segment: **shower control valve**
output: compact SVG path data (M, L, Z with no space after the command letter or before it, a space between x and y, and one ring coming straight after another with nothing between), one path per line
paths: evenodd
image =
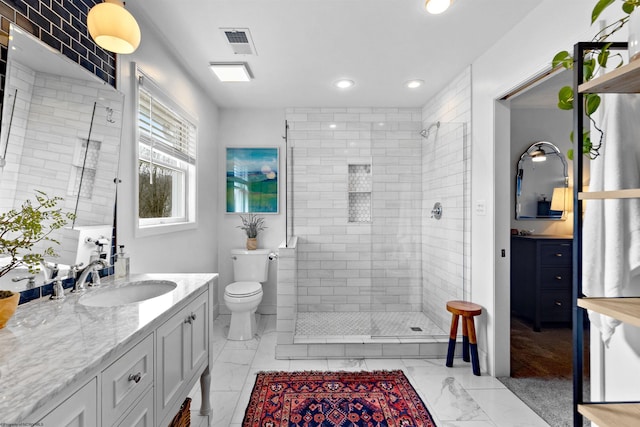
M436 202L433 207L431 211L431 218L435 218L437 220L441 219L442 213L442 206L440 202Z

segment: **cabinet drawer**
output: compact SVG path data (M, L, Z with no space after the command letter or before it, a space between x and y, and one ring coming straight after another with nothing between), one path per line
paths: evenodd
M120 423L117 427L151 427L155 425L154 419L153 396L153 388L150 388L143 398Z
M540 266L553 265L571 266L572 251L572 247L570 243L559 243L555 244L545 244L540 247Z
M541 321L546 322L571 322L571 291L543 291L541 295Z
M97 425L98 421L97 388L97 381L95 376L91 381L77 391L35 425L63 427L89 427ZM31 425L31 423L25 423L24 425ZM0 425L6 425L2 422ZM21 425L19 423L14 425Z
M541 287L545 289L570 289L572 284L572 269L569 267L547 267L545 268L541 268L540 279Z
M150 335L126 353L102 372L102 417L103 425L112 425L117 419L122 414L134 403L153 382L153 355L154 347L153 334Z

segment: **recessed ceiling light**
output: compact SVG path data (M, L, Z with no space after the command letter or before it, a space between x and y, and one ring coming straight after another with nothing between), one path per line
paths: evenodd
M342 79L337 81L333 84L337 87L341 89L346 89L351 87L354 86L355 82L353 80L347 79Z
M334 123L330 123L332 124L329 124L329 128L334 129L338 126Z
M210 68L219 79L222 82L248 82L253 78L246 63L210 63Z
M453 0L426 0L425 5L427 12L434 14L438 14L442 13L448 9L453 2Z
M405 85L407 88L414 89L420 87L424 84L424 81L422 80L417 79L415 80L411 80L406 82Z

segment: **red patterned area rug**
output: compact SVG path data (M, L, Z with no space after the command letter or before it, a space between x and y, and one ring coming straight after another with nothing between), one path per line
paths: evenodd
M242 427L401 427L435 427L432 417L417 393L401 370L389 371L359 372L262 372L258 374L245 415Z

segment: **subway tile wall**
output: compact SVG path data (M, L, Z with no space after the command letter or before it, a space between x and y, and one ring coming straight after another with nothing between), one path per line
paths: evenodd
M470 164L471 142L470 132L471 118L471 69L467 68L425 105L422 110L424 129L439 121L441 125L437 130L433 129L426 141L423 153L423 206L425 217L422 233L422 246L423 260L422 264L423 288L422 299L424 310L443 330L448 330L451 315L445 309L447 300L463 299L470 300L470 229L471 225L470 210ZM438 201L443 205L442 220L431 219L430 214L433 204Z
M388 108L289 108L287 112L293 169L293 234L298 236L297 287L297 311L302 312L365 311L420 311L422 307L420 275L421 185L420 131L422 114L420 109ZM371 222L349 223L348 171L350 165L370 164L373 181Z
M103 2L100 0L0 0L0 32L8 35L10 22L15 24L80 65L111 85L115 86L115 71L116 61L115 54L106 51L96 45L90 37L86 25L86 16L93 5ZM3 45L0 48L0 90L4 91L6 71L7 47ZM3 91L0 95L0 103L3 98Z

